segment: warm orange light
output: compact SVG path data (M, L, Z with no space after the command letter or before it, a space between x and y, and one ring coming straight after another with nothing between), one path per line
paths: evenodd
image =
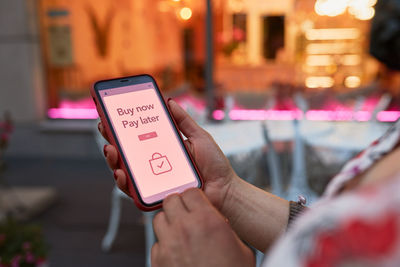
M306 59L306 65L313 67L320 66L330 66L335 64L335 61L332 55L308 55ZM359 55L343 55L338 58L341 60L336 62L346 66L356 66L361 64L361 56Z
M356 76L349 76L347 77L346 77L344 81L344 85L349 88L355 88L360 86L361 82L361 81L360 77Z
M373 7L369 7L367 8L366 8L359 10L355 13L355 17L361 20L369 20L373 18L375 14L375 9Z
M344 55L341 59L341 64L348 66L353 66L360 65L361 63L361 56L359 55Z
M371 19L374 15L375 11L373 7L376 3L376 0L351 0L348 5L349 9L349 13L353 15L357 18L361 20L367 20Z
M305 32L310 29L314 28L314 22L310 20L306 20L301 24L301 28L303 32Z
M334 79L328 76L311 76L306 78L305 83L306 87L311 88L328 88L333 86L334 84Z
M179 13L181 18L184 20L189 20L191 18L192 14L192 10L188 7L183 7L180 11Z
M305 35L306 39L311 40L341 40L352 39L356 39L360 37L360 30L356 28L330 28L326 29L311 29L307 31Z
M311 55L306 58L306 64L309 66L328 66L333 64L334 62L332 56L328 55Z
M335 1L329 0L317 0L315 4L315 10L318 15L337 16L342 14L346 11L347 7L347 0L333 0Z
M241 0L229 0L228 3L228 5L229 9L235 13L239 13L243 11L244 5L243 1Z
M356 53L361 52L361 47L352 45L345 42L337 42L333 43L312 43L307 45L306 50L307 54L315 54L313 55L322 54L337 54Z
M371 19L374 15L375 11L373 7L376 4L377 0L316 0L314 7L315 11L318 15L325 16L323 15L334 17L343 14L348 9L349 13L353 15L358 19L363 20L367 20Z

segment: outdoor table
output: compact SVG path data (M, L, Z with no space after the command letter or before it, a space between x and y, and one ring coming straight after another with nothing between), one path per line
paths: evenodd
M234 155L251 151L255 149L260 148L266 144L265 138L262 133L262 124L264 123L267 127L270 139L273 141L293 141L295 133L293 125L293 121L288 120L274 121L255 121L232 121L217 123L208 123L200 125L202 127L212 135L214 139L226 156ZM331 122L319 121L311 121L303 120L299 122L300 132L303 137L313 138L323 136L334 131L334 128Z
M362 150L369 146L371 143L383 135L389 128L392 125L388 123L370 122L333 122L334 130L325 135L311 137L306 135L304 136L306 143L315 147L321 147L336 150L340 150L353 152L357 152Z
M299 120L300 134L307 144L317 147L322 147L339 150L346 150L356 152L362 150L375 140L384 134L390 126L390 123L368 122L358 122L354 121L350 122L339 122L317 121ZM248 152L260 148L265 145L265 140L262 133L262 123L266 124L271 141L290 141L294 139L295 132L292 121L270 121L232 121L217 123L207 123L200 126L209 132L220 147L224 154L228 156Z

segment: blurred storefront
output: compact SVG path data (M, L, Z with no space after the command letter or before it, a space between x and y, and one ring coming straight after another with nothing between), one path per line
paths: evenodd
M194 40L202 40L202 33L197 37L192 29L196 26L196 21L201 21L203 16L202 5L197 7L197 1L187 1L187 4L180 1L137 1L133 0L103 1L86 0L80 1L42 0L39 4L40 30L42 34L42 50L45 63L49 110L49 118L93 118L97 115L91 99L88 94L88 89L96 80L129 75L137 73L149 73L155 76L160 83L163 90L168 91L178 87L184 79L184 68L186 61L195 59L198 55L195 50L202 50L202 43ZM197 10L194 15L192 9ZM187 56L184 51L191 54Z
M295 95L300 92L308 102L308 109L315 110L348 112L347 116L330 117L330 119L351 119L358 96L367 97L358 110L371 113L383 93L381 78L387 72L369 53L369 35L371 20L375 13L376 0L283 0L279 1L265 0L213 0L213 7L214 84L216 98L233 97L233 109L296 111L301 108L296 104ZM193 94L204 103L205 84L204 80L206 51L205 42L206 1L182 0L159 0L149 1L131 0L103 1L87 0L39 0L29 12L37 14L34 18L37 29L40 62L31 71L43 73L41 100L34 104L44 106L47 118L92 119L98 117L89 94L89 88L95 80L149 72L155 77L164 92L171 95ZM256 118L275 119L280 118L264 116ZM388 77L386 81L396 80L396 73L394 79ZM223 103L216 107L223 108ZM362 120L369 118L366 114Z
M256 74L250 78L255 82L255 86L242 85L243 88L264 90L268 85L268 80L285 83L290 83L312 89L334 88L339 92L358 87L371 81L377 73L377 64L368 54L368 47L370 20L374 14L374 6L377 1L368 0L346 1L312 0L294 1L290 0L280 1L261 1L229 0L225 14L225 26L221 36L225 46L221 66L234 66L239 69L238 74L244 69L244 80L249 80L246 71L250 68L266 68L264 72L269 75ZM226 78L227 88L231 90L237 90L238 85L234 86ZM234 47L228 51L229 46ZM263 81L255 81L263 78ZM271 76L262 78L260 76Z
M371 119L371 113L383 94L381 86L377 81L380 71L384 70L374 58L369 55L369 35L371 20L375 13L375 0L350 0L332 1L328 0L274 1L228 0L224 14L224 27L219 39L224 45L217 64L217 77L223 88L238 98L238 94L259 92L254 98L274 98L272 106L266 101L259 107L283 110L292 110L301 109L295 99L298 92L306 99L311 110L311 119L332 120L353 120L356 102L360 102L357 112L361 112L357 119L366 120ZM269 116L264 112L260 112L258 118L280 119L280 116ZM239 108L248 109L244 103ZM298 117L296 112L290 118ZM251 118L245 115L241 118Z
M235 100L232 119L289 119L304 117L314 120L369 120L394 121L400 116L398 98L400 88L399 73L388 69L369 54L371 20L375 14L376 0L289 0L277 1L227 0L224 4L222 32L217 33L217 43L222 44L217 60L216 73L217 80L225 94L230 94ZM253 108L250 103L257 103Z

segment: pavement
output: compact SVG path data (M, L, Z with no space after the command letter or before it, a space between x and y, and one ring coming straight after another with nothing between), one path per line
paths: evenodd
M121 215L120 228L113 246L109 253L101 252L101 242L107 228L109 219L111 194L114 184L114 179L103 158L101 145L96 143L95 133L95 122L88 121L89 125L85 124L81 127L62 123L60 127L52 122L48 125L18 125L13 134L8 151L5 155L5 160L7 168L0 178L0 182L17 187L50 187L55 189L57 196L51 206L29 220L43 226L45 238L50 247L49 254L49 262L51 267L131 266L145 266L145 245L143 215L130 200L124 198ZM264 188L268 185L268 172L265 160L265 151L259 150L248 154L230 158L231 162L239 176L248 178L248 181ZM291 162L284 160L284 178L289 175ZM291 158L284 155L291 152L284 150L282 159ZM321 173L316 176L321 180ZM326 174L326 167L322 172Z
M110 209L110 198L114 183L112 175L100 153L92 135L87 133L77 134L51 134L52 136L43 137L40 133L41 145L25 154L22 146L30 139L17 129L18 142L14 139L10 149L11 153L6 154L5 161L8 167L0 179L9 186L36 187L50 186L56 189L57 197L51 206L41 213L30 219L30 222L38 223L43 226L45 238L50 247L49 254L49 262L51 267L110 266L145 266L145 247L143 218L141 213L130 200L123 200L123 205L119 231L111 251L107 253L101 252L101 242L108 225ZM74 154L74 149L81 147L81 143L85 143L86 152L78 151ZM31 133L36 131L29 129L22 130ZM51 144L46 143L46 140L51 140ZM69 153L63 154L64 149Z
M33 217L29 221L42 225L45 237L50 247L49 254L49 262L51 267L110 266L145 266L146 261L145 256L144 218L142 214L128 198L123 200L119 232L109 253L101 252L101 242L107 229L110 211L111 192L114 186L114 180L111 172L106 165L102 152L101 137L99 141L96 121L49 121L41 124L21 124L16 126L5 155L5 160L7 168L0 180L11 187L22 188L29 187L39 189L45 187L50 187L56 189L56 200L40 214ZM244 160L257 158L251 166L258 166L260 153L243 158L232 159L235 166L241 166ZM239 167L237 171L245 176L260 176L265 179L265 171L258 172L258 168L251 168L251 172L247 174L249 167L242 171Z

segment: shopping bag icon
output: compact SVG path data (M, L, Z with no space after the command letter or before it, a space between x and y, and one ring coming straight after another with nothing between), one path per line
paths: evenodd
M154 175L157 175L168 172L172 170L172 167L167 157L159 153L153 153L152 157L149 161L152 171Z

